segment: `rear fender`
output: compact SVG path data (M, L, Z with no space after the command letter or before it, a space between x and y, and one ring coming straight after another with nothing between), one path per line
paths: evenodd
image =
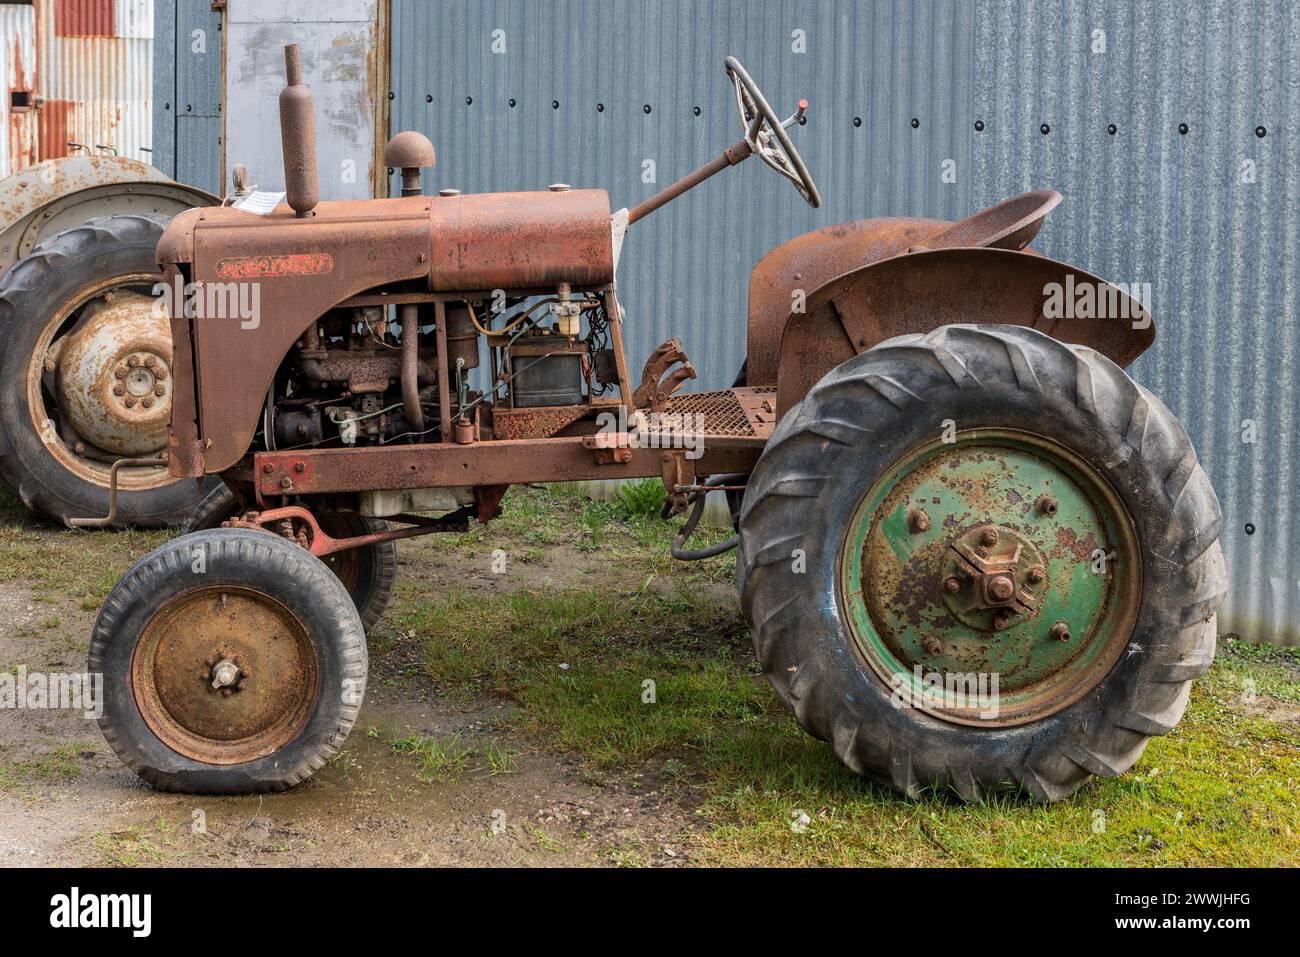
M1154 342L1155 332L1151 314L1126 290L1070 265L1027 252L997 248L948 248L913 251L868 265L828 281L807 296L805 312L790 313L781 332L777 381L779 415L795 405L821 377L839 364L885 340L907 334L923 334L948 324L968 323L1025 325L1065 342L1088 346L1125 368Z

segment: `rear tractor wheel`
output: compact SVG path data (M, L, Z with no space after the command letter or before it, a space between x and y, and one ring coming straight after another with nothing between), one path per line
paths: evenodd
M139 776L158 789L217 795L285 790L307 779L338 751L356 720L365 690L368 662L363 628L347 589L325 565L300 546L265 532L241 528L194 532L172 540L142 558L113 589L97 619L90 642L88 670L104 675L101 728L112 749Z
M30 255L13 266L0 283L0 475L31 510L62 520L107 515L110 467L116 459L159 457L165 450L172 391L170 327L156 306L152 287L161 280L154 253L168 219L156 215L124 214L96 219L43 240ZM164 467L131 467L119 473L119 525L146 526L177 524L191 511L203 491L197 479L173 479Z
M892 339L834 369L781 421L750 479L740 520L739 581L743 606L764 671L807 732L830 742L847 766L914 797L933 787L976 801L991 790L1020 789L1046 802L1067 796L1092 775L1117 776L1137 762L1150 736L1169 733L1187 706L1191 679L1205 672L1214 657L1217 607L1225 591L1218 503L1184 431L1164 405L1100 354L1015 326L949 326L927 335Z

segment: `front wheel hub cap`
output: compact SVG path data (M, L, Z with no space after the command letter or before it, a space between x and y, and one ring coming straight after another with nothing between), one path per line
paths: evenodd
M918 448L887 469L859 501L840 551L840 596L852 637L866 664L906 703L955 723L1006 726L1038 720L1078 700L1104 678L1128 644L1141 598L1141 560L1133 520L1103 475L1062 444L1018 429L962 430L952 442L937 441ZM922 507L931 518L930 528L919 531L913 518Z

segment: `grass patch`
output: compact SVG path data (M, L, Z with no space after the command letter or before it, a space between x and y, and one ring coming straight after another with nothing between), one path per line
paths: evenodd
M416 760L421 778L426 782L453 780L470 768L471 759L474 753L472 749L463 745L456 735L444 741L414 733L408 736L394 740L391 745L393 751L398 754L413 756Z
M25 784L41 782L45 783L66 782L74 780L80 775L84 760L96 754L94 746L88 743L78 743L55 747L34 760L24 761L0 761L0 792L16 789Z
M625 595L592 588L550 592L521 590L490 599L463 589L440 598L417 601L398 618L398 628L418 637L423 647L425 673L451 692L484 691L516 701L523 729L547 735L552 746L579 753L597 765L610 766L637 761L683 747L704 749L712 743L722 722L741 721L766 709L762 688L737 673L748 640L736 610L698 592L683 590L667 596L647 589Z

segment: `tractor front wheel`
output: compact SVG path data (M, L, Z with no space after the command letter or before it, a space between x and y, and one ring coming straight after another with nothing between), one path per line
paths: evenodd
M257 793L287 789L307 779L338 751L355 722L365 690L368 662L363 628L347 589L325 565L302 547L268 533L243 528L194 532L169 541L141 559L113 588L95 624L89 648L89 673L103 675L101 729L112 750L142 779L161 790L211 794Z
M1165 406L1104 356L1021 326L955 326L889 340L834 369L782 419L750 479L740 519L739 582L742 604L764 672L808 732L831 743L847 766L913 797L934 787L974 801L995 790L1018 789L1046 802L1066 797L1091 775L1116 776L1137 762L1150 736L1169 733L1187 706L1191 680L1210 667L1215 647L1217 607L1225 591L1218 502L1183 429Z

